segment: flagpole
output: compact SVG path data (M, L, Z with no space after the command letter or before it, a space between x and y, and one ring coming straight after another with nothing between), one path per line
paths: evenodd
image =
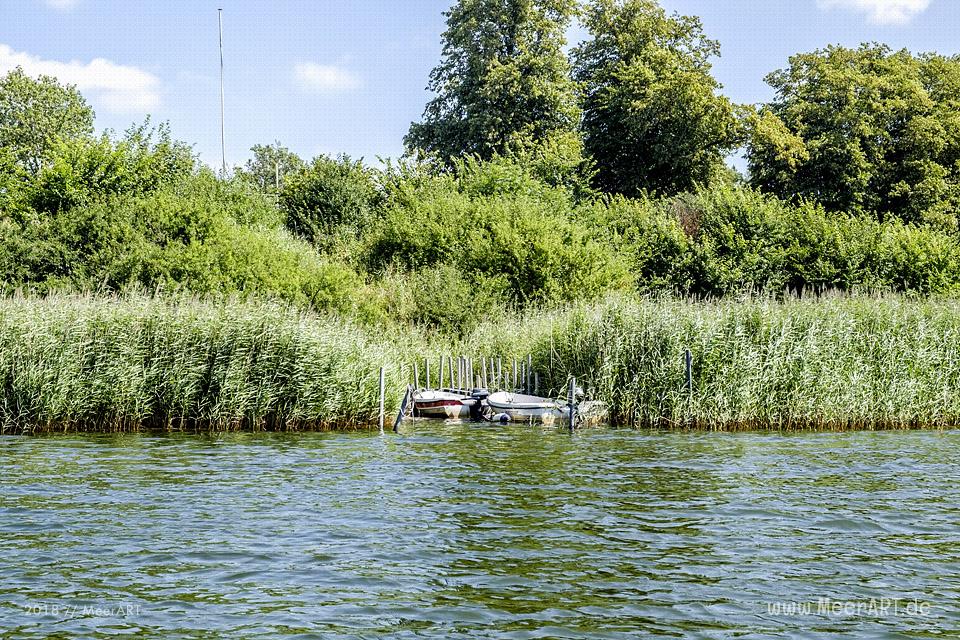
M224 70L223 47L222 8L218 10L219 34L220 58L220 117L222 164L222 171L225 178L226 175L225 145L224 126Z

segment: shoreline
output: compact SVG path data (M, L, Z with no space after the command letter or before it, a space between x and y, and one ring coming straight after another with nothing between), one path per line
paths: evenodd
M575 375L591 397L609 404L613 426L708 431L829 431L951 428L960 424L960 301L881 296L839 296L798 300L746 299L709 302L664 298L614 298L555 310L493 316L465 337L450 337L401 326L368 326L263 300L83 296L60 295L0 298L0 433L309 431L377 429L379 368L387 367L385 413L390 423L417 361L421 367L453 353L524 358L528 353L545 389L564 389L569 375ZM686 387L685 350L692 352L692 395Z

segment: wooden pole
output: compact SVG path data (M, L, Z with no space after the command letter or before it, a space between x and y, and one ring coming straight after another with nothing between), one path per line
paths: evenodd
M505 386L503 381L502 358L498 356L497 361L497 377L496 386L502 389L503 386Z
M571 378L569 386L568 398L569 406L569 427L570 431L573 431L575 427L576 409L576 400L575 396L576 390L576 378Z
M527 360L526 373L526 387L528 393L532 393L532 385L531 387L532 379L532 354L528 354Z
M421 387L420 386L419 371L418 364L415 360L414 365L414 381L415 387L418 391Z
M427 389L431 389L430 380L430 365L429 358L425 358L425 375L426 379L425 384Z
M692 401L693 388L692 369L692 352L688 349L685 353L686 382L689 399Z
M443 382L444 362L444 358L441 354L440 359L439 376L438 389L443 390Z
M513 386L511 391L516 391L518 383L517 372L517 361L515 357L512 362L512 378Z
M379 374L379 417L378 421L379 425L379 430L382 434L384 430L385 410L385 367L381 367Z
M487 380L488 382L488 375L487 358L483 356L482 361L482 387L484 388L488 387Z

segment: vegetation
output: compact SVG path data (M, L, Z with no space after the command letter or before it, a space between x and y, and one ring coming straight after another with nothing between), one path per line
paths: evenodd
M45 164L53 147L58 140L72 140L92 134L94 113L80 93L72 86L65 86L58 83L55 78L45 76L35 79L29 77L18 67L0 79L0 148L11 155L21 168L32 174L37 174Z
M76 429L121 431L145 428L184 429L289 429L341 427L376 422L379 396L378 367L399 361L398 355L381 341L372 341L367 332L339 319L304 315L293 309L264 302L250 303L228 300L218 303L204 303L192 298L131 297L119 299L56 295L43 298L5 298L0 303L0 426L3 432L46 432ZM403 385L400 367L391 367L389 403L394 404Z
M56 295L43 298L16 297L0 299L0 429L3 433L158 428L181 430L306 429L377 425L379 366L388 366L386 410L394 414L414 360L455 353L522 358L531 353L544 388L564 389L568 375L575 375L593 396L612 405L614 422L622 425L724 429L761 428L893 428L960 425L960 364L954 351L960 336L960 305L955 301L918 301L892 296L777 301L767 298L698 302L673 298L612 299L551 312L498 315L483 322L460 341L408 329L386 333L339 319L264 302L135 296L121 299ZM693 354L693 394L686 392L684 351Z
M753 117L752 136L748 151L752 184L785 198L799 197L816 200L832 211L864 212L881 220L892 218L919 223L928 223L956 231L960 190L960 59L935 55L914 56L903 50L894 52L884 45L865 45L856 50L835 46L790 58L790 67L771 74L766 80L777 91L777 98Z
M426 107L423 122L413 124L405 141L410 150L423 150L447 161L469 153L485 159L496 153L504 153L515 145L535 144L575 130L579 115L574 84L570 77L569 64L563 52L564 33L576 8L576 0L461 0L447 14L447 30L443 36L443 60L432 72L428 89L438 94Z
M635 196L647 191L671 195L711 182L722 167L725 156L738 144L738 125L732 102L717 93L721 86L710 74L710 58L719 55L719 43L706 38L698 17L668 16L655 0L592 0L583 19L591 37L575 50L575 76L584 86L583 134L586 150L597 164L596 184L604 191Z
M0 80L0 398L0 422L8 429L182 427L300 428L370 421L369 377L384 362L393 368L389 399L403 386L402 362L439 352L533 354L550 385L561 385L569 372L589 382L627 424L758 425L899 425L956 420L953 362L945 355L960 318L953 299L960 288L958 59L893 51L879 45L803 53L768 78L778 98L758 109L733 106L710 74L710 61L720 50L695 17L669 16L652 0L594 0L583 8L572 0L461 0L449 11L443 58L430 80L437 95L406 139L411 155L377 170L345 156L303 160L279 143L252 147L253 158L231 176L213 174L164 124L93 135L92 112L76 89L15 70ZM688 347L697 358L694 399L678 396L679 354ZM579 9L591 36L566 59L563 51L565 27ZM751 173L745 180L723 164L723 157L744 138Z

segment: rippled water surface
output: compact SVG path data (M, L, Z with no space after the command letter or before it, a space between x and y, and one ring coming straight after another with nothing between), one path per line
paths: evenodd
M561 430L416 424L400 435L345 434L0 438L0 637L63 637L552 637L958 637L960 626L960 434L953 432L815 434L689 434L597 429L571 435Z

